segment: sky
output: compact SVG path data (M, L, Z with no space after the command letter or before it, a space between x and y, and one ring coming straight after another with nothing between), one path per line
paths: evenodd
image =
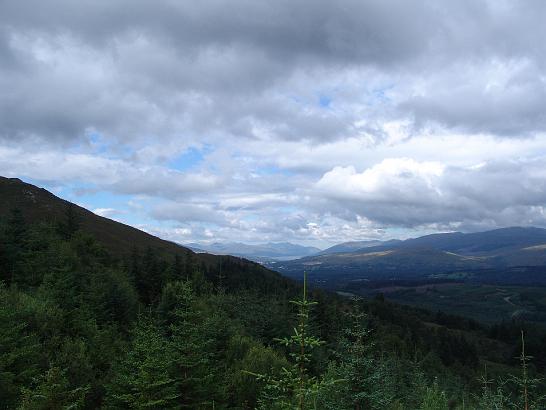
M387 0L262 0L141 1L3 0L0 4L0 175L21 178L105 216L180 243L239 242L254 243L286 241L322 247L349 240L404 238L435 232L484 230L508 226L546 226L546 2L497 0L423 1Z

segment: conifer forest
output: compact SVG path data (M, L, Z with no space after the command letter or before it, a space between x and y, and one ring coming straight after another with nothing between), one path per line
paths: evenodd
M394 304L379 296L372 299L348 298L307 286L306 281L292 281L241 258L221 257L201 263L191 251L170 254L150 248L134 248L119 258L79 227L79 217L69 205L57 222L28 223L19 209L12 209L1 224L0 371L2 409L89 409L94 408L221 409L544 409L546 328L515 321L486 326L469 319Z

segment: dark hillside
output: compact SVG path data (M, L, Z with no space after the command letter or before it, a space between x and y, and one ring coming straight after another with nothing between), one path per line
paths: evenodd
M70 206L82 231L90 234L102 244L112 256L121 259L128 259L135 248L143 253L146 249L150 248L157 254L169 261L177 254L183 260L192 259L192 263L199 265L203 264L209 268L215 268L221 265L238 266L241 270L256 272L264 278L285 281L278 273L269 270L256 263L238 257L226 256L219 256L203 253L196 254L189 249L173 242L164 240L132 227L95 214L88 210L58 197L46 190L24 182L17 178L6 178L0 176L0 218L7 218L12 209L20 210L26 222L32 224L41 222L52 223L62 223L66 218L67 210ZM228 280L238 280L231 276Z
M174 243L160 239L127 225L96 215L84 208L73 205L75 214L79 220L82 229L91 234L113 253L120 255L129 254L133 246L144 248L151 246L155 249L169 252L188 253L190 250ZM60 221L65 218L66 208L69 202L54 195L49 191L24 182L16 178L8 178L0 177L0 215L7 215L12 208L19 208L26 220L30 223L45 221L51 222Z
M86 209L73 204L74 211L83 230L91 234L113 253L119 256L128 255L134 246L143 249L150 246L155 249L172 253L190 253L190 250L174 243L163 240L132 227L95 214ZM7 215L13 207L20 209L25 219L30 223L45 221L52 222L64 220L69 202L54 195L46 190L24 182L16 178L8 178L0 177L0 215Z

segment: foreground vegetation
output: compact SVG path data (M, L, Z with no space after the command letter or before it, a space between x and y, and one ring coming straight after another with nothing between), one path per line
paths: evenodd
M538 327L509 321L488 327L467 319L392 304L379 297L373 300L350 300L316 290L305 293L305 288L275 275L265 275L260 267L235 258L219 257L209 264L198 263L190 252L168 254L152 248L136 249L122 258L113 256L88 234L79 229L78 217L68 208L64 219L57 223L28 223L16 209L0 221L0 406L9 409L89 409L93 408L210 409L503 409L514 408L543 409L546 404L540 393L546 391L540 379L546 366L542 350L546 342L546 334Z

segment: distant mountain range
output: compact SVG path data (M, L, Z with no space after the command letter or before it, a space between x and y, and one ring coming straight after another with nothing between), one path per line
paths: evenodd
M523 283L546 283L546 229L535 228L512 227L477 233L455 233L436 234L400 241L388 241L372 247L370 242L358 242L335 246L316 255L270 266L287 276L300 277L304 270L308 271L311 280L337 287L341 283L353 281L398 280L434 278ZM336 249L347 249L350 251L331 253ZM363 248L350 250L363 244Z
M318 255L325 255L337 253L343 253L352 252L366 248L374 247L379 246L387 246L395 244L401 241L399 240L382 241L378 240L369 240L365 241L354 241L346 242L339 244L333 246L319 252Z
M196 252L205 252L213 254L222 255L226 254L244 257L248 259L261 262L274 261L287 261L306 257L310 256L352 252L366 248L381 246L389 246L402 241L398 240L391 240L387 241L373 240L366 241L354 241L341 243L323 250L316 247L299 245L287 242L271 242L263 244L248 244L236 242L204 244L194 243L184 244L189 248Z
M286 260L295 259L316 254L321 250L318 248L298 245L286 242L278 243L271 243L252 245L242 243L233 242L229 243L222 243L202 244L192 243L185 245L196 252L205 252L220 255L231 255L244 257L248 259L257 261L276 260Z

